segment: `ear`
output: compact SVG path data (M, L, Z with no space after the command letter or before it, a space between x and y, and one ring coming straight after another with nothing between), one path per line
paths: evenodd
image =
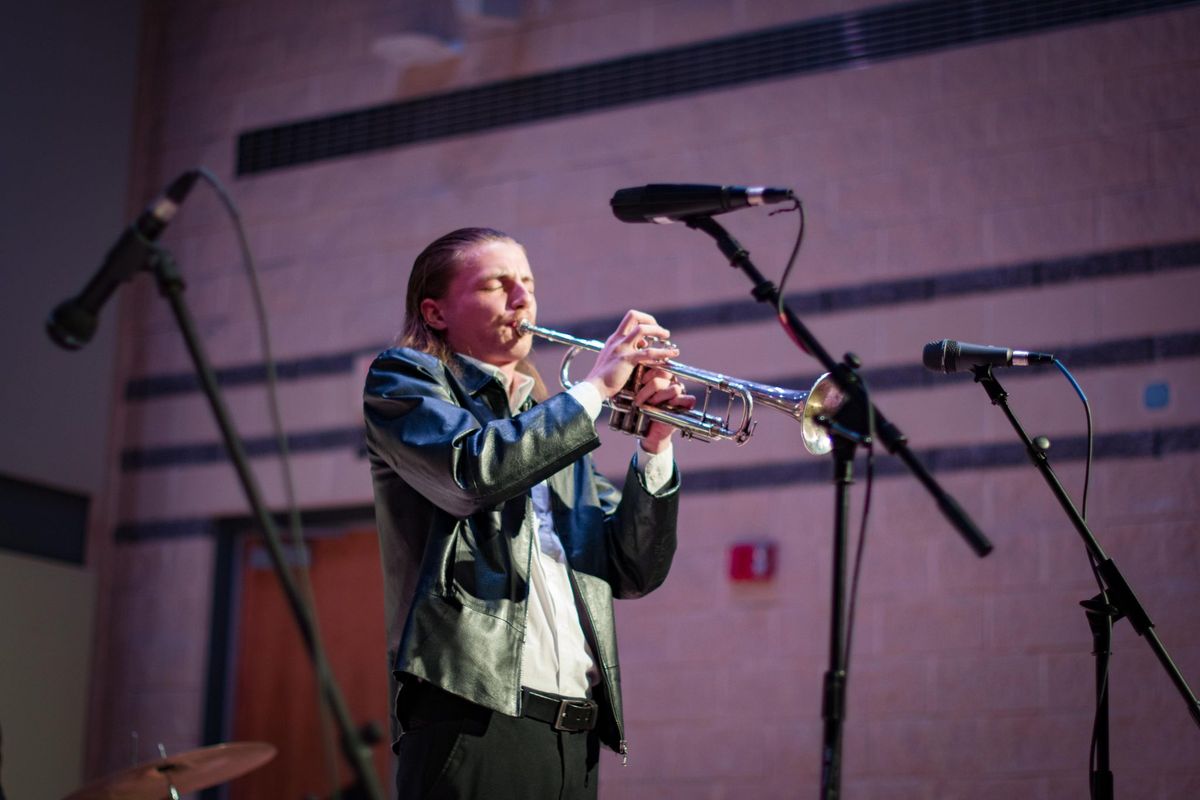
M424 298L420 304L420 311L423 319L428 326L436 330L444 330L448 327L441 309L436 300L429 298Z

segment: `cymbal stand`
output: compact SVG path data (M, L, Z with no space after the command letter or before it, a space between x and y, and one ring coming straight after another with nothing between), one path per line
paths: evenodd
M184 281L169 251L156 245L149 254L147 268L154 272L160 292L169 302L215 419L245 495L257 522L276 574L312 663L321 694L339 731L341 749L367 796L376 800L383 800L384 794L370 759L370 748L353 724L348 707L318 640L313 613L304 601L288 567L274 519L267 509L259 486L250 468L245 449L222 397L215 376L183 297Z
M173 783L171 779L169 766L166 768L160 768L158 771L163 777L167 784L169 800L180 800L180 795ZM167 760L167 752L164 744L160 742L157 747L161 758Z

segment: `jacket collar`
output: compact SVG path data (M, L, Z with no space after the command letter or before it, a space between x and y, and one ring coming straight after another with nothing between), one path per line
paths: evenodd
M491 384L495 384L504 399L505 409L509 408L508 390L504 377L498 368L461 354L455 354L456 362L463 370L462 384L471 396L476 396ZM532 378L518 371L512 380L517 381L523 396L520 409L528 408L534 382ZM471 376L467 378L468 370L472 371Z
M456 365L459 369L460 382L470 395L475 396L484 390L490 383L495 383L503 392L503 388L495 377L481 368L471 359L464 358L455 353L454 357Z

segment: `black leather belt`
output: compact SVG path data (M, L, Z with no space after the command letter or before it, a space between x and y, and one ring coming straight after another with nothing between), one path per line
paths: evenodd
M598 718L598 704L591 699L569 698L539 692L522 687L522 704L523 716L550 724L557 730L570 732L589 731L595 728Z

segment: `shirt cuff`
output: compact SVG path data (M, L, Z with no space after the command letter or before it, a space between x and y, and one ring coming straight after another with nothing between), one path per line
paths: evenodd
M636 455L637 468L641 474L647 491L651 494L655 494L667 486L671 479L674 471L673 446L669 441L667 447L661 452L652 454L638 448Z
M587 381L580 381L573 385L567 392L582 406L593 422L599 417L603 404L603 399L594 385Z

